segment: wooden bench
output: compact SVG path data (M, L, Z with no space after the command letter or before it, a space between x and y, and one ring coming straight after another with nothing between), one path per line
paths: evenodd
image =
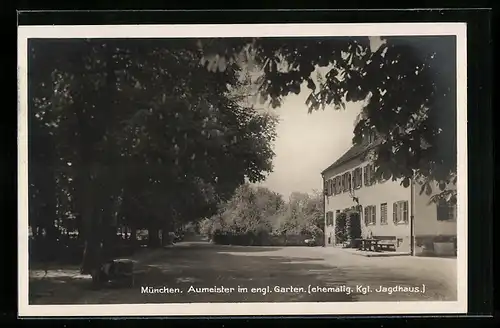
M396 251L397 245L397 240L395 236L373 236L373 238L378 240L378 242L376 245L376 251Z
M114 259L110 261L103 264L101 268L101 282L120 282L133 287L135 283L134 274L134 261L129 259Z

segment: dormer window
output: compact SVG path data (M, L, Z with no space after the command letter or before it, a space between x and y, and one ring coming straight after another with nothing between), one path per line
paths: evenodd
M369 144L374 143L376 139L376 135L375 131L368 131L370 132L366 132L364 136L364 141Z
M368 142L371 143L375 142L376 138L376 136L374 132L370 132L372 133L369 133L368 138Z

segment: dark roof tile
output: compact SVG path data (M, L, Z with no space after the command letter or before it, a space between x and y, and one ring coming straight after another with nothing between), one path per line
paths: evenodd
M370 143L363 141L362 143L353 145L350 149L346 151L343 155L332 164L324 170L322 172L323 175L327 171L331 170L338 167L343 164L357 157L362 155L379 144L381 140L379 139L374 142Z

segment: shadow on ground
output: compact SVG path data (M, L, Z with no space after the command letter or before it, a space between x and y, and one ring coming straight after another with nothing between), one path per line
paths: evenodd
M257 252L274 252L282 249L286 247L280 246L251 246L229 245L221 245L204 242L188 242L177 245L177 248L188 248L192 250L200 249L205 250L208 248L216 249L220 251L224 251L225 250L229 251L233 253L240 252L248 253Z
M164 250L149 261L138 266L135 286L127 288L106 288L99 290L90 290L90 280L56 277L30 282L30 304L107 304L213 302L345 302L361 300L372 301L387 301L446 300L445 292L421 294L379 294L367 295L356 289L357 285L371 284L375 287L381 284L392 286L412 286L416 284L414 277L402 274L394 275L382 268L365 267L357 265L337 265L325 262L324 257L319 254L298 248L288 249L277 247L245 247L212 245L204 243L191 243ZM165 287L173 289L166 293L145 293L140 290L148 287L157 288ZM339 287L338 292L308 292L311 287ZM225 292L211 292L200 289L200 288L225 287ZM428 286L439 291L440 285L433 286ZM300 288L295 290L286 290L290 287ZM347 293L346 286L352 289Z

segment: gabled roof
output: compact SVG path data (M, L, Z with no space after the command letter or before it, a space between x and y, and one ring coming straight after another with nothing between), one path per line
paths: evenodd
M355 158L363 156L367 152L375 147L380 144L380 138L374 142L370 143L364 141L359 144L354 145L345 153L331 165L321 172L322 176L326 172L333 169L338 167L343 164Z

